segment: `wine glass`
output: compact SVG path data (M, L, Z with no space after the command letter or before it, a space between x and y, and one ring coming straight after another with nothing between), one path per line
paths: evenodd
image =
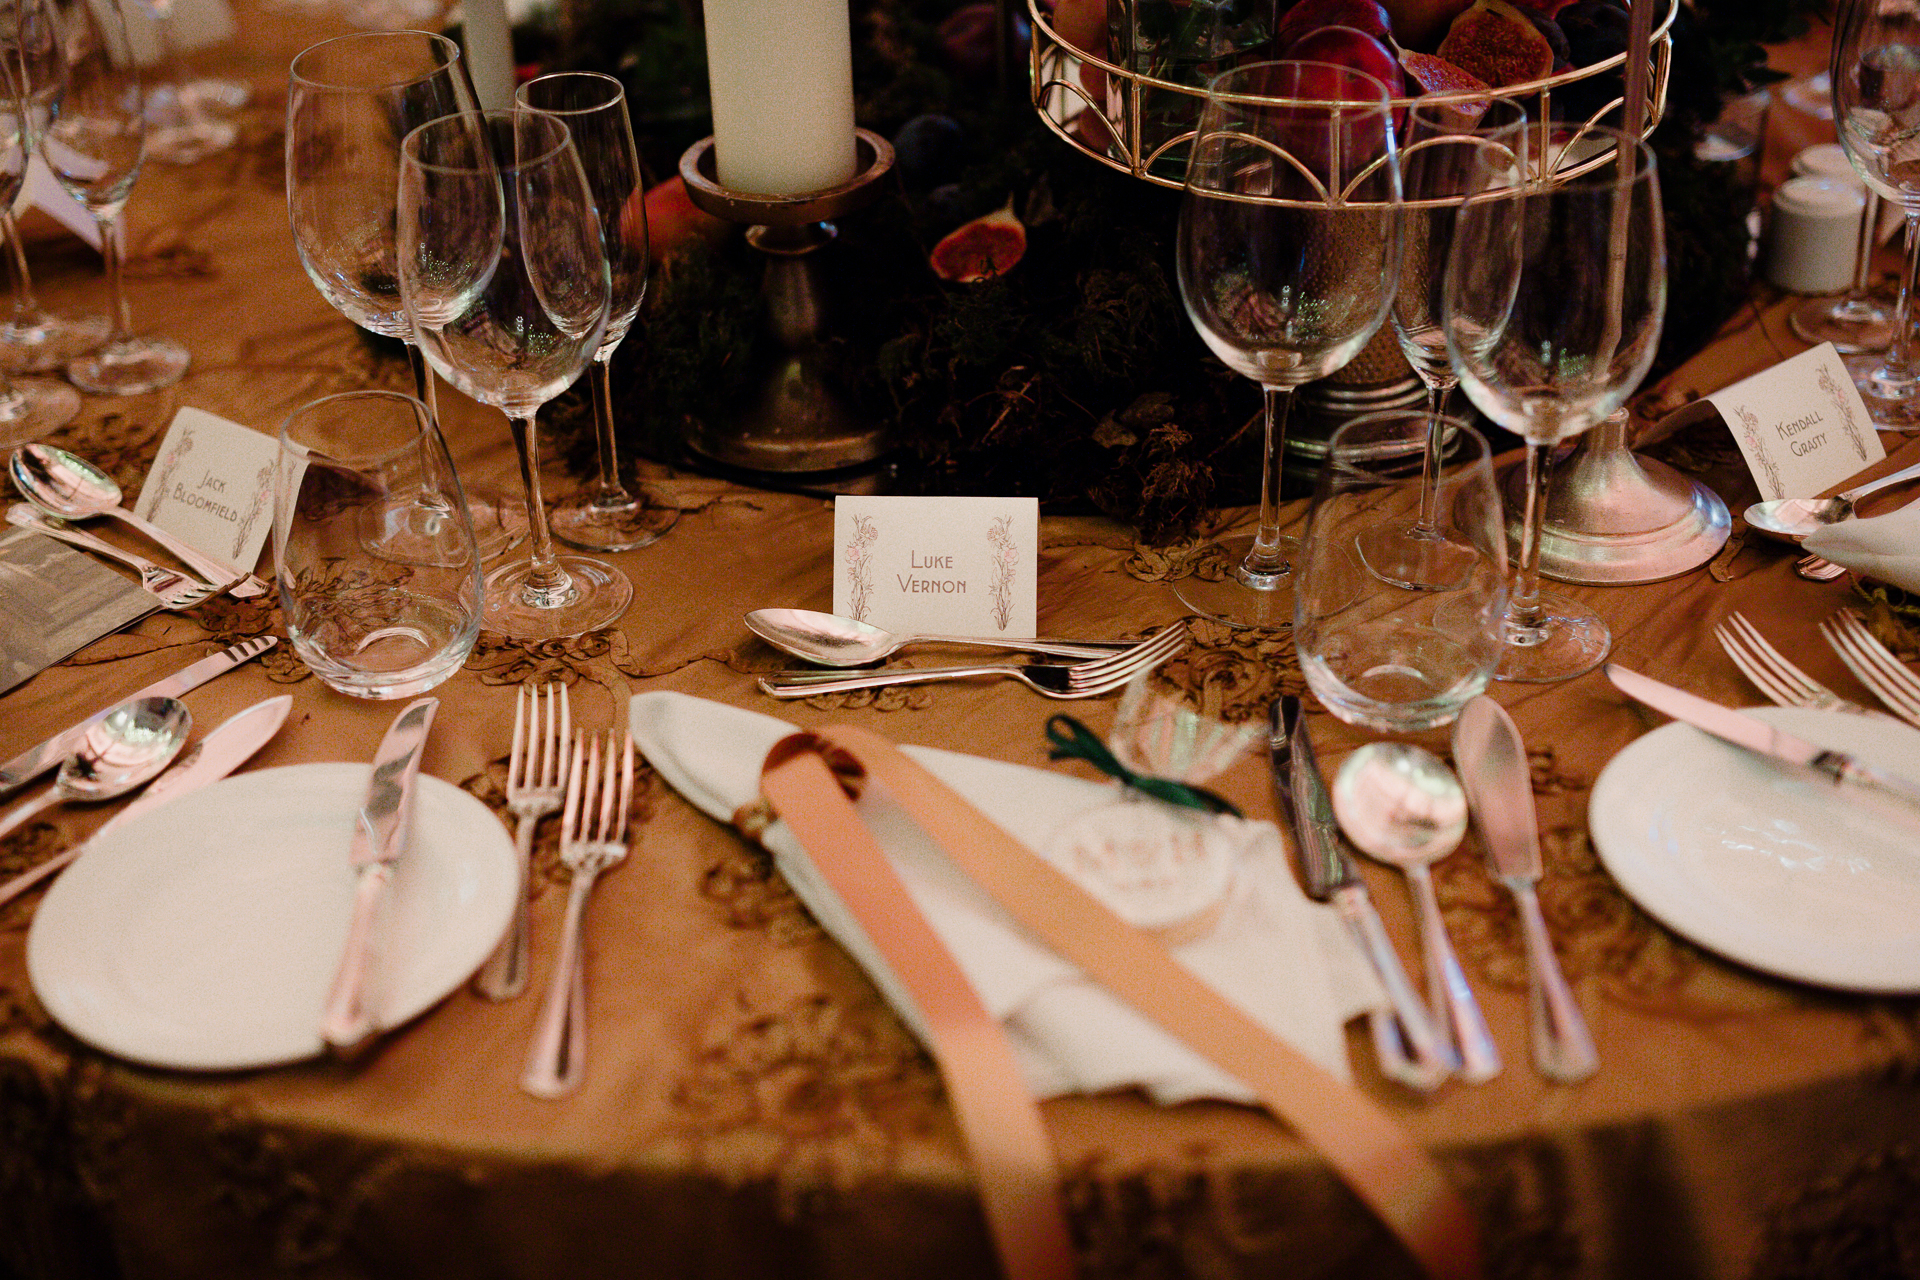
M46 311L35 296L24 247L11 205L0 207L0 236L4 236L12 277L12 313L0 322L0 366L12 372L41 372L61 368L74 357L99 347L106 339L111 325L104 314L65 318ZM28 106L25 123L29 156L37 151L46 127L57 110L67 83L66 47L56 28L50 0L18 0L0 9L0 22L6 25L8 42L18 54Z
M36 440L77 416L80 396L69 386L46 379L10 379L0 372L0 448L10 448ZM22 91L21 63L12 44L0 41L0 206L10 207L22 192L30 153L30 96Z
M521 105L559 117L569 129L602 219L611 283L608 327L590 368L599 470L594 484L555 504L549 522L555 536L575 547L608 552L638 548L659 539L678 519L678 509L652 503L628 490L621 481L612 405L610 362L638 313L647 287L648 249L642 173L620 80L595 72L564 72L538 77L519 87L515 98Z
M1509 98L1495 97L1434 102L1416 101L1407 111L1401 142L1405 253L1389 319L1400 350L1427 391L1427 419L1434 429L1427 443L1426 472L1438 482L1451 399L1459 381L1447 357L1443 315L1447 259L1458 208L1468 193L1480 149L1489 147L1502 171L1526 172L1528 151L1528 118L1524 107ZM1474 553L1441 533L1435 508L1437 491L1431 484L1408 525L1377 523L1364 531L1366 564L1386 580L1408 589L1440 590L1457 584L1475 565Z
M1870 277L1879 220L1880 200L1878 194L1867 187L1857 241L1854 276L1846 291L1839 295L1811 299L1795 308L1788 317L1791 330L1810 346L1830 341L1839 353L1851 355L1884 351L1891 338L1892 318L1872 295ZM1855 374L1870 371L1871 363Z
M605 335L610 287L599 212L566 125L552 115L521 109L450 116L418 127L404 141L398 194L398 273L401 298L423 354L440 374L472 398L504 410L511 424L527 494L532 535L532 557L496 568L486 577L486 625L515 639L540 641L606 628L623 614L632 596L631 584L616 568L595 559L557 555L542 503L535 421L538 408L571 384L588 365Z
M85 391L109 395L138 395L171 386L183 376L191 359L185 347L168 337L135 334L123 278L121 217L144 160L145 123L141 83L118 0L63 0L55 9L67 45L69 70L65 95L42 140L42 154L61 185L92 215L99 229L111 294L111 329L103 347L68 362L68 379Z
M1174 586L1181 601L1203 615L1237 626L1281 626L1291 622L1294 604L1289 560L1298 543L1280 532L1279 507L1286 418L1294 388L1339 369L1363 348L1385 318L1400 269L1401 232L1396 214L1400 182L1388 90L1378 79L1332 64L1284 61L1246 64L1213 79L1190 152L1177 233L1177 268L1183 304L1205 343L1233 370L1260 383L1264 398L1264 440L1258 532L1220 543L1234 567L1219 581L1192 575Z
M1920 430L1920 372L1914 365L1912 299L1920 257L1920 136L1920 15L1889 0L1844 0L1839 7L1831 49L1830 77L1836 132L1851 164L1867 186L1885 199L1899 202L1905 210L1907 259L1888 346L1882 358L1854 366L1856 381L1875 424L1883 430Z
M1552 446L1592 428L1618 408L1643 377L1655 356L1667 297L1663 224L1653 155L1636 136L1596 126L1585 131L1577 156L1600 164L1583 175L1564 176L1574 162L1566 151L1538 183L1526 183L1517 162L1483 151L1473 191L1457 216L1446 281L1445 324L1449 355L1472 404L1525 442L1525 495L1516 568L1505 624L1506 646L1495 679L1544 683L1580 674L1603 661L1612 639L1605 622L1583 604L1540 591L1539 560Z
M399 294L395 220L402 141L413 128L442 116L477 109L457 43L444 36L417 30L352 33L318 43L297 54L290 67L286 135L288 209L296 249L311 281L332 306L363 329L406 343L417 395L439 419L434 377L418 347ZM504 551L526 525L518 503L493 490L468 485L466 493L476 538L483 560Z
M186 166L235 144L238 129L232 121L215 116L209 109L212 99L232 100L232 94L245 88L232 82L198 81L188 76L175 29L175 0L143 0L159 51L160 82L148 92L145 107L149 124L148 153L152 158ZM236 105L244 104L246 97L240 96Z

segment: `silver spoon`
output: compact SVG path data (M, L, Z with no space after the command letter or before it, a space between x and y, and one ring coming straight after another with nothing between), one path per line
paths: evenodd
M832 667L852 667L880 661L906 645L916 643L942 643L1008 649L1070 657L1101 658L1128 647L1127 642L1078 641L919 634L898 635L853 618L802 609L775 608L754 610L744 617L748 628L772 646L811 662Z
M1858 500L1882 489L1920 476L1920 464L1914 464L1873 481L1852 488L1828 498L1780 498L1753 504L1746 509L1744 516L1749 525L1768 534L1796 542L1823 526L1852 518Z
M1502 1062L1446 933L1430 874L1429 865L1453 851L1466 831L1469 811L1463 787L1444 762L1421 748L1397 742L1375 742L1359 748L1342 763L1332 788L1334 812L1343 831L1362 851L1399 867L1406 876L1418 909L1429 997L1441 1035L1457 1041L1463 1080L1479 1083L1499 1074Z
M236 597L247 598L263 594L266 585L250 574L242 576L237 568L203 552L122 506L123 492L111 476L79 456L59 447L33 442L16 449L8 466L14 485L30 503L47 514L65 520L80 520L102 515L116 517L169 551L209 582L232 585L226 589Z
M0 835L4 835L43 810L71 800L94 802L116 798L153 779L174 759L190 735L192 716L184 704L171 697L150 697L122 703L88 729L78 750L62 764L52 787L0 817Z

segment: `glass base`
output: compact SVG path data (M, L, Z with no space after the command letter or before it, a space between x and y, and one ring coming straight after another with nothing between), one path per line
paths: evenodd
M80 410L80 396L71 386L48 379L16 378L7 384L11 389L11 395L0 392L0 448L11 448L40 439L75 418Z
M539 641L567 638L607 628L622 618L632 599L632 585L619 570L603 562L579 556L559 556L558 563L566 579L563 586L547 594L533 591L527 582L533 568L530 560L516 561L494 569L485 580L484 626L515 639Z
M1294 615L1294 578L1290 565L1299 555L1299 541L1291 537L1281 537L1278 552L1287 563L1276 573L1251 572L1245 563L1254 541L1252 534L1220 540L1216 545L1231 567L1226 576L1216 581L1195 575L1174 582L1175 595L1190 609L1204 617L1236 627L1291 628Z
M623 492L603 496L597 488L580 491L552 507L549 523L554 536L565 543L588 551L616 552L645 547L659 539L677 523L680 513L678 508L662 506Z
M190 365L190 355L184 346L168 338L137 336L121 342L111 343L97 351L71 361L67 367L68 379L83 391L105 395L137 395L159 390L177 383Z
M1799 306L1790 314L1789 323L1795 334L1809 344L1832 343L1842 355L1883 351L1890 345L1894 328L1892 314L1868 297L1854 299L1844 296L1813 299Z
M192 121L172 123L150 128L146 136L144 155L163 162L182 166L190 165L233 146L238 138L238 128L232 123L203 117Z
M1517 627L1510 614L1505 623L1505 644L1493 679L1516 683L1547 683L1575 677L1599 667L1611 650L1611 635L1606 623L1587 606L1558 595L1543 593L1539 596L1540 622L1536 627Z
M1367 571L1382 582L1408 590L1439 591L1456 589L1467 581L1479 560L1472 549L1448 540L1436 530L1408 526L1396 528L1373 528L1356 537L1356 548Z
M76 358L102 346L110 331L110 320L104 315L61 317L42 310L24 317L17 316L0 326L0 367L9 372L45 372L62 368Z
M1885 369L1883 357L1872 353L1849 356L1844 362L1862 396L1876 427L1881 431L1900 432L1920 430L1920 378L1889 375Z
M468 512L473 527L478 557L484 562L519 545L530 533L530 523L524 499L488 486L466 488Z

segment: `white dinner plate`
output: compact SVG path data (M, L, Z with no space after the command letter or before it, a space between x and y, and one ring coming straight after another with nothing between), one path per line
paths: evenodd
M1881 993L1920 993L1920 821L1896 818L1855 792L1723 742L1686 724L1672 723L1651 732L1624 748L1604 769L1591 793L1589 824L1600 858L1625 892L1652 915L1700 945L1759 970L1821 986ZM1911 780L1920 780L1920 733L1891 719L1768 706L1749 713L1824 747L1837 748Z
M256 771L223 780L115 828L86 850L55 882L36 914L28 940L28 968L35 992L54 1019L82 1041L131 1061L177 1069L222 1070L278 1065L318 1055L325 1048L317 1029L347 935L355 877L348 855L352 824L367 791L368 764L318 763ZM441 779L420 776L410 838L377 921L368 995L381 1028L395 1027L431 1007L472 975L505 932L520 885L516 853L502 823L479 800Z

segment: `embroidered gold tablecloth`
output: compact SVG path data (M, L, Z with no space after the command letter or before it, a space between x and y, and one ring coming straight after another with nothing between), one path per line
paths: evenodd
M145 1280L400 1277L983 1277L994 1265L936 1072L848 958L811 923L761 854L649 779L635 855L601 883L588 928L593 1056L583 1089L559 1103L530 1099L516 1085L538 1000L491 1005L463 989L360 1059L206 1078L134 1068L92 1052L51 1024L27 987L23 950L38 893L0 909L0 1276ZM1668 932L1620 894L1587 843L1586 795L1608 758L1654 724L1593 675L1551 687L1498 689L1530 743L1547 860L1544 907L1601 1049L1601 1073L1577 1088L1546 1085L1527 1062L1524 958L1513 908L1469 846L1438 869L1447 918L1509 1066L1494 1082L1419 1099L1381 1081L1357 1038L1359 1076L1439 1158L1482 1217L1495 1276L1869 1277L1920 1270L1920 1000L1852 997L1779 981L1723 962ZM829 607L831 510L823 501L659 475L659 492L686 510L666 540L620 558L637 600L617 630L571 642L526 647L489 636L449 684L424 767L498 805L517 683L567 679L581 722L610 723L634 690L666 688L755 707L810 725L846 719L907 741L1044 766L1043 722L1056 707L1009 683L931 687L779 707L752 691L751 673L785 664L741 626L749 607ZM257 83L240 148L185 171L150 165L130 206L136 320L188 342L195 367L179 388L125 401L88 400L81 421L56 435L136 488L174 408L186 403L269 430L296 404L339 389L406 385L404 365L374 357L303 278L285 226L278 119L287 57L318 32L312 16L243 6L245 41L219 58ZM1047 1103L1086 1274L1105 1277L1393 1276L1409 1265L1323 1165L1260 1113L1223 1104L1160 1108L1126 1094ZM1784 549L1755 543L1673 582L1576 591L1610 620L1620 661L1734 704L1758 700L1711 639L1710 624L1737 608L1824 682L1862 695L1814 631L1850 588L1796 579ZM0 758L220 644L278 627L272 598L153 617L0 698ZM1179 558L1134 547L1126 529L1096 519L1045 518L1040 563L1041 630L1091 636L1139 633L1180 616L1164 578ZM295 711L254 766L368 758L392 710L330 693L282 649L188 697L203 726L283 689ZM1302 681L1285 637L1204 626L1166 677L1212 713L1244 718ZM1794 350L1782 300L1764 291L1715 347L1645 397L1656 408L1720 385ZM468 479L514 480L504 424L445 392L449 431ZM69 241L34 244L43 298L73 311L104 302L96 261ZM105 814L71 809L0 842L0 876L22 869L94 827ZM551 839L537 851L535 973L545 976L565 895ZM1249 757L1214 784L1251 814L1271 813L1263 762ZM1405 895L1389 872L1367 871L1403 956L1417 956ZM1671 446L1720 478L1730 474L1708 437ZM1361 739L1322 716L1315 724L1330 763ZM1112 720L1110 700L1078 709L1098 731Z

